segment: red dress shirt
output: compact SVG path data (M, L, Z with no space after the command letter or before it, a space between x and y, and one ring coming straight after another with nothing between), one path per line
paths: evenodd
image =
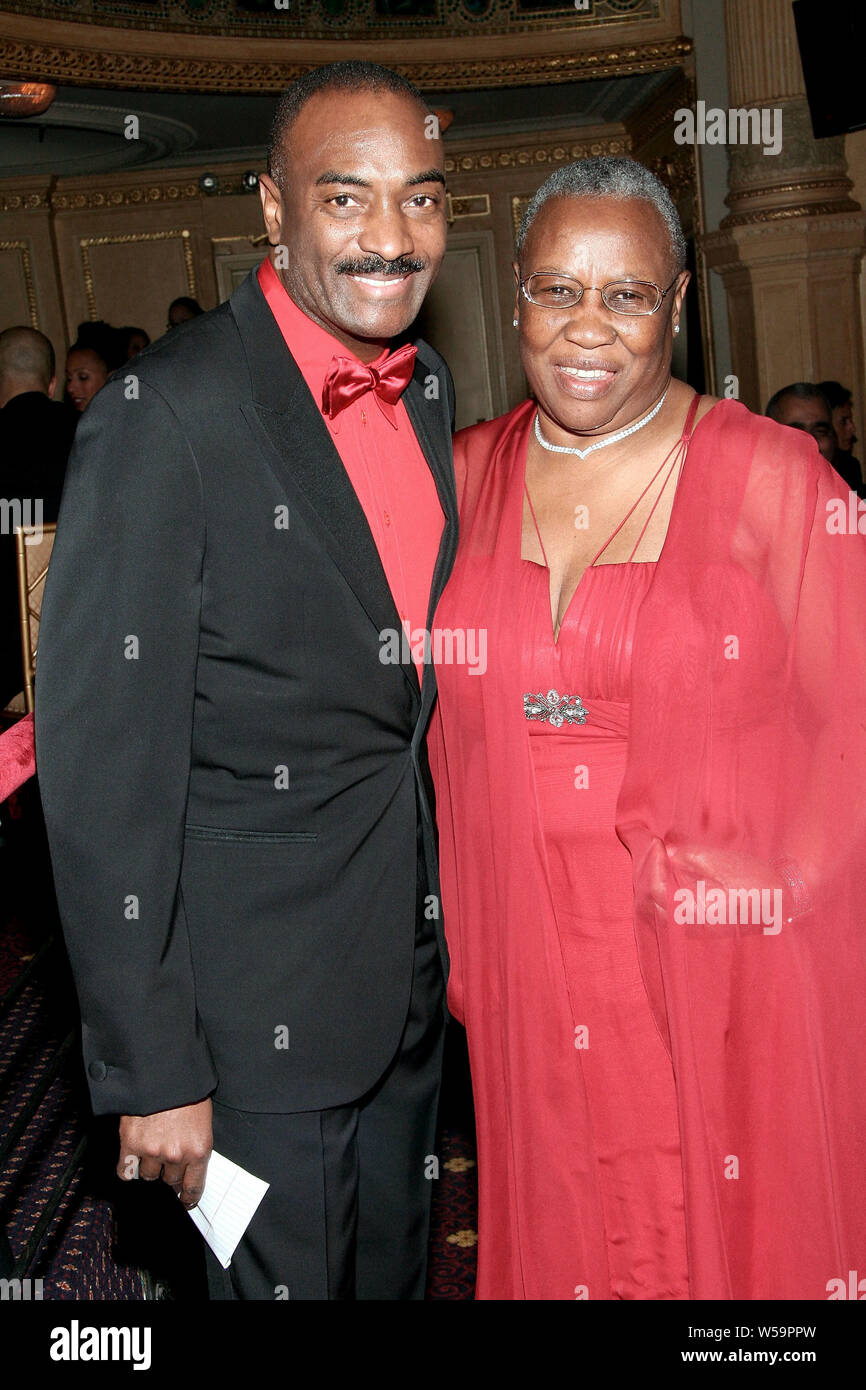
M393 425L378 407L371 392L348 404L333 420L322 415L366 517L403 626L408 635L425 629L433 574L445 518L430 468L418 443L402 400L395 405ZM353 356L352 351L312 320L293 302L268 258L258 268L259 283L289 349L320 411L324 378L335 356ZM376 366L389 354L387 349L370 365ZM423 664L416 660L419 680L423 679Z

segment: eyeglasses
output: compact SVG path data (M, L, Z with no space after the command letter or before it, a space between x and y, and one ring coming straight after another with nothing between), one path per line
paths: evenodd
M607 308L619 314L634 316L650 315L656 313L664 299L680 278L681 271L664 291L655 283L629 279L609 283L602 287L585 287L576 279L554 272L535 272L519 282L522 293L530 303L548 309L568 309L579 303L586 289L598 289Z

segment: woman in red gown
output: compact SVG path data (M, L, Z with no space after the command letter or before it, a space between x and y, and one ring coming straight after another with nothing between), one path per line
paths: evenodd
M671 351L688 278L677 216L662 186L632 161L602 159L559 170L532 201L520 235L517 306L523 363L534 397L500 419L461 432L454 451L462 518L458 557L434 626L474 635L475 664L438 663L439 701L430 740L439 821L443 906L451 959L450 1009L467 1027L479 1142L478 1299L827 1299L850 1269L866 1270L865 1125L860 1053L866 1020L864 737L866 550L862 536L839 530L846 490L809 441L731 402L701 398L671 376Z

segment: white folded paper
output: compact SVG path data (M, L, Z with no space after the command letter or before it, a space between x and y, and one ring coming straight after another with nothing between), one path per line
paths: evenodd
M214 1150L208 1163L204 1190L197 1206L188 1213L223 1267L228 1268L235 1250L268 1188L268 1184Z

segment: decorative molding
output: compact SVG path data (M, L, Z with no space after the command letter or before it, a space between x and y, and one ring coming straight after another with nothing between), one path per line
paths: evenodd
M0 252L7 251L16 251L20 252L29 317L31 326L35 329L39 328L37 305L30 256L30 244L25 240L2 240L0 244Z
M664 132L668 137L666 144L670 145L677 110L687 107L694 107L696 95L694 82L689 74L680 68L654 97L624 122L631 135L636 150L643 150L658 136Z
M853 181L843 173L839 177L813 179L751 187L747 190L739 189L736 196L738 202L785 193L801 193L819 189L834 189L840 192L854 188Z
M139 182L98 188L89 187L20 194L0 190L0 211L35 211L49 209L55 213L115 209L167 203L201 202L220 197L251 196L241 183L242 170L224 173L214 165L220 183L217 190L208 194L199 189L197 172L190 175L146 182L146 171L142 171ZM522 145L510 148L483 148L446 156L446 173L450 175L553 165L592 155L624 155L631 152L632 141L629 135L598 139L573 139L545 145ZM485 215L463 210L463 199L477 195L453 195L454 204L462 204L458 216Z
M447 218L449 225L458 219L473 217L490 216L490 197L489 193L460 195L456 197L446 192Z
M4 212L23 211L30 211L49 208L51 204L47 191L19 194L0 191L0 211Z
M179 237L182 238L184 260L189 295L194 297L196 293L196 285L189 228L139 233L130 233L84 238L79 240L89 316L92 321L98 318L93 279L93 271L89 254L90 247L97 246L116 245L165 240Z
M513 35L610 31L612 27L644 25L663 19L663 0L590 0L572 13L540 4L536 13L516 0L490 0L476 13L458 0L439 0L428 13L407 3L377 4L370 0L343 0L338 7L291 1L257 10L252 6L245 11L230 0L151 0L145 15L133 0L64 0L62 18L71 24L93 23L133 31L157 27L173 36L184 34L242 39L278 37L278 31L295 42L387 40L422 41L434 38ZM7 0L7 10L27 17L57 18L58 5L50 0Z
M859 210L859 205L851 199L845 198L826 202L808 202L780 208L770 208L758 210L748 213L737 213L726 216L720 224L720 231L739 226L770 223L815 216L827 216L832 214L847 213Z
M458 155L446 156L446 173L457 174L468 172L490 172L566 163L593 155L626 155L631 152L632 142L628 135L599 139L572 140L551 145L524 145L517 148L473 150Z
M53 211L74 211L168 202L206 200L214 197L248 195L240 180L240 176L231 175L224 184L220 177L220 186L214 192L206 193L199 189L197 175L183 181L176 179L144 185L125 186L99 190L86 189L69 192L57 192L52 195L50 202Z
M766 240L772 243L789 236L801 244L804 236L812 239L831 232L836 239L831 247L822 248L811 241L807 251L788 248L770 256L760 255L760 264L792 264L792 258L806 254L810 260L824 255L834 257L849 255L859 261L866 250L866 214L860 211L822 215L816 205L811 205L809 221L805 217L778 219L772 222L750 223L731 229L721 229L705 233L700 239L700 247L708 257L713 270L739 269L747 271L752 262L744 263L739 248L754 246L755 242ZM842 233L847 236L847 245L838 243Z
M166 53L120 52L99 44L98 30L94 30L91 49L8 37L0 37L0 70L11 75L38 73L40 79L56 83L151 91L233 92L254 90L260 95L279 95L300 74L320 64L345 55L343 43L335 43L333 53L317 52L315 61L298 61L298 43L290 40L261 41L260 48L269 58L228 59ZM387 42L376 45L375 57L426 91L546 84L650 72L677 66L693 51L692 39L682 36L653 43L574 52L555 53L466 60L449 59L406 62L390 59Z

